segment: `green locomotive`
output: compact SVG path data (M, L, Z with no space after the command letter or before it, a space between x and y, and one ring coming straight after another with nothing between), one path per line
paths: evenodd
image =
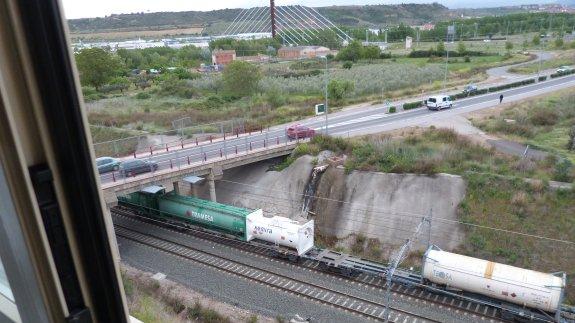
M191 223L215 231L232 235L244 241L248 241L247 226L247 220L250 215L254 214L261 213L261 210L250 210L233 206L226 205L192 197L177 195L174 191L166 193L164 188L160 186L151 186L143 189L143 190L118 197L118 204L138 211L148 216L168 220L176 220Z

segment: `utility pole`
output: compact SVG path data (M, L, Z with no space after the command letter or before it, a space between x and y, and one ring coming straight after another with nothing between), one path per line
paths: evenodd
M321 57L325 59L325 73L324 71L325 77L325 126L325 135L328 135L328 81L329 77L328 72L328 60L327 56L323 56Z
M428 249L431 245L431 240L432 222L433 212L432 207L430 210L428 220L427 218L428 224L428 230L427 245Z
M475 26L475 31L474 36L475 40L477 38L478 30L478 24L476 21Z

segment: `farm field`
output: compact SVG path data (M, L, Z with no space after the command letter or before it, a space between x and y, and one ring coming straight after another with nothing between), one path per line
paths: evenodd
M221 93L222 76L218 74L209 74L188 80L183 80L170 84L154 82L149 89L142 90L132 87L123 93L106 93L102 99L89 100L86 104L91 124L152 132L159 132L171 129L173 120L189 117L199 124L235 119L249 119L258 124L271 125L290 122L313 115L313 105L323 101L326 77L324 64L316 60L282 63L270 63L258 66L263 76L254 95L242 98L230 98ZM336 110L347 105L373 101L380 102L384 100L417 95L425 91L439 90L442 86L445 66L442 58L411 58L400 57L392 59L360 60L347 69L339 62L330 62L327 74L329 80L345 81L352 85L338 100L330 96L330 106ZM471 82L478 82L486 78L484 72L487 68L524 61L531 57L523 55L514 55L510 58L493 54L492 56L471 57L467 63L463 58L450 58L448 87L459 87Z
M115 30L92 32L70 33L70 38L73 40L81 39L85 41L88 40L92 41L103 40L109 41L110 40L127 40L141 38L159 38L169 36L200 35L203 31L204 27L188 27L184 28L160 29L125 30Z

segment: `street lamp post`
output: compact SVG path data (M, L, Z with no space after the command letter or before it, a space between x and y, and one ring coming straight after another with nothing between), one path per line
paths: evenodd
M327 56L321 56L322 59L325 59L325 69L324 73L325 83L325 129L325 135L328 135L328 78L329 80L328 71L328 60Z

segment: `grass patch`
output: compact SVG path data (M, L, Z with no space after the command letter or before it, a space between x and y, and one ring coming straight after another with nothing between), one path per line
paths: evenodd
M133 153L137 146L139 140L137 136L142 133L135 131L118 128L99 126L90 126L90 130L94 144L94 148L96 157L109 156L121 156ZM120 140L114 143L115 140Z
M490 173L499 175L534 178L544 180L550 180L555 179L557 166L562 160L552 158L541 161L533 161L497 153L494 149L489 149L474 143L450 129L430 129L420 134L413 134L401 139L393 139L386 135L375 135L349 139L329 137L318 135L309 142L301 144L275 170L281 170L288 166L299 157L306 154L315 155L321 151L328 150L340 155L348 155L344 166L347 171L359 170L364 171L375 171L389 173L409 173L433 175L439 173L446 173L463 175L468 172Z
M476 225L493 227L535 235L571 241L575 235L575 190L550 190L538 184L527 184L521 179L510 179L482 174L466 174L467 190L466 196L459 206L458 215L462 221ZM568 281L575 279L575 247L572 245L470 226L464 226L467 232L466 239L459 252L472 256L545 272L554 272L567 269ZM568 288L568 298L571 303L575 302L575 285L571 284Z
M521 142L550 152L560 157L575 163L575 150L569 150L569 131L575 124L575 93L564 92L548 97L514 104L504 110L497 116L493 116L486 119L473 121L474 125L487 132L496 134L504 138Z
M228 318L223 316L214 310L204 306L197 300L192 304L178 294L172 286L161 286L158 281L146 277L140 274L129 274L126 272L122 272L122 280L128 303L128 309L131 315L142 321L147 323L176 322L184 322L188 320L210 323L227 323L232 321ZM250 322L254 321L250 318Z

